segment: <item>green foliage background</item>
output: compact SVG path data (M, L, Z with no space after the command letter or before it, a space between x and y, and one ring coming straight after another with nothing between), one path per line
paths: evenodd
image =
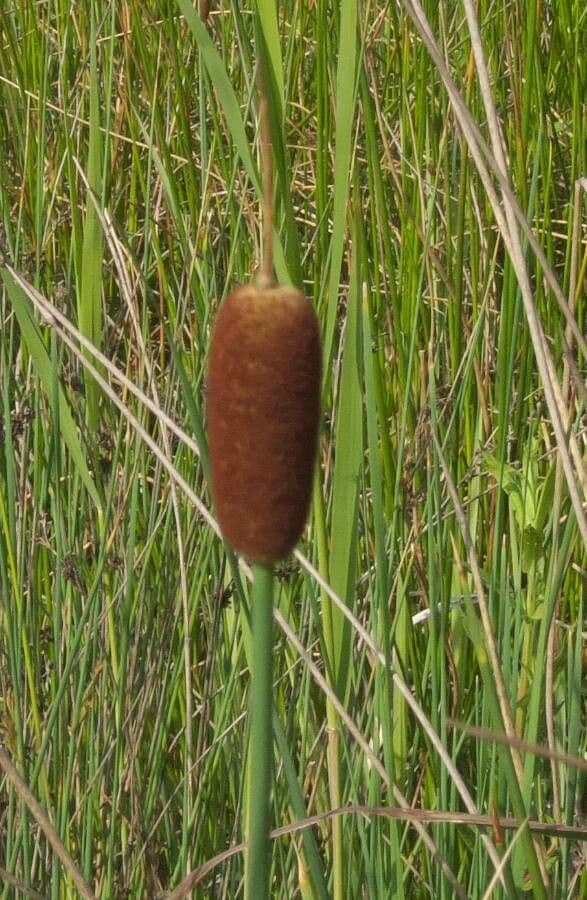
M259 187L255 76L259 52L268 59L276 178L276 268L279 278L302 286L317 308L324 337L323 430L312 514L301 552L278 569L278 610L308 654L304 658L280 626L275 641L276 785L272 819L280 827L339 806L400 807L444 811L450 821L426 825L432 849L405 819L351 812L273 842L273 897L449 897L456 892L440 856L467 897L483 897L494 870L481 827L452 820L465 806L433 740L434 732L459 771L480 814L546 822L553 827L534 844L522 833L505 863L507 892L545 894L536 872L548 872L551 897L575 897L585 890L585 808L578 768L523 751L521 778L513 773L510 752L452 726L450 719L504 731L492 686L496 678L478 613L477 561L516 731L523 740L584 757L584 549L560 466L515 271L443 84L403 5L327 1L213 5L205 24L188 0L0 1L0 232L5 263L0 304L0 735L6 748L97 897L162 897L194 869L241 839L247 741L248 581L193 501L209 502L204 424L206 355L213 315L231 286L252 276L259 258ZM587 11L579 0L478 2L482 42L516 196L584 332L586 252L584 192L574 186L587 172L585 27ZM67 877L14 788L0 780L1 896L76 896ZM573 366L563 360L565 323L532 252L523 245L533 291L579 452L585 449L585 360L567 334ZM488 130L462 4L431 0L423 5L454 80L484 135ZM40 316L34 287L152 401L151 409L98 364L112 391L103 389L84 365L92 354L63 343L63 325ZM201 878L193 896L234 898L242 889L243 855L237 852ZM448 479L454 481L475 550L464 541ZM200 452L168 429L158 409L194 436ZM487 830L501 856L517 831ZM349 623L306 559L357 619ZM392 669L426 718L417 719ZM193 492L169 475L170 464Z

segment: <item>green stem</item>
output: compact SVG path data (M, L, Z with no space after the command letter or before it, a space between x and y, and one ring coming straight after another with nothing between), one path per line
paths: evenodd
M245 900L269 900L270 857L269 852L270 804L273 764L272 711L272 594L273 572L271 566L253 565L251 682L249 707L250 716L247 821L246 833L248 844L245 867Z

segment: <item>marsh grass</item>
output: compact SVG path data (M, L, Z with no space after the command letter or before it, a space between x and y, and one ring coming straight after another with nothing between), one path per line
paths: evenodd
M502 861L492 895L579 896L586 889L584 775L568 758L585 756L584 657L585 322L587 136L585 130L586 64L581 49L587 14L580 1L478 3L481 58L470 4L425 2L430 44L418 4L287 3L258 3L271 70L271 122L276 171L275 267L278 279L302 288L318 310L324 338L323 431L310 525L299 551L275 574L273 823L285 828L316 814L311 828L277 833L272 842L273 897L483 897ZM206 864L241 841L246 794L250 570L225 552L208 514L204 374L211 322L223 295L253 274L258 248L259 148L255 112L254 16L240 4L212 7L205 26L188 2L41 4L3 0L0 21L0 234L3 253L0 348L0 731L4 748L84 879L99 897L240 896L243 888L243 852ZM75 897L75 889L15 781L0 781L1 896ZM453 721L519 737L514 748L454 726ZM463 118L446 78L453 82L486 144ZM521 210L542 253L542 262L520 223ZM445 814L421 820L410 809ZM491 98L480 89L486 64Z

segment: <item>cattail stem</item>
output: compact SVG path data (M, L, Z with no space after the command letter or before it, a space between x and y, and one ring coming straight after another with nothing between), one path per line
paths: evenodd
M248 768L247 829L248 848L245 863L245 900L267 900L269 896L270 857L269 848L270 810L273 768L272 709L272 672L273 570L271 566L258 564L253 566L252 615L251 684L249 698L250 727Z
M248 848L245 867L245 900L263 900L269 898L270 860L269 843L270 807L273 773L272 687L273 570L271 565L253 565L251 683L249 701L250 727L249 752L247 830ZM258 282L259 287L266 289L274 285L273 268L273 169L272 144L266 80L263 61L259 60L258 84L261 143L262 192L262 256Z
M258 76L261 149L262 187L263 192L262 201L262 257L259 278L259 286L265 288L274 285L273 266L273 159L271 131L267 90L267 80L263 61L259 59L259 72Z

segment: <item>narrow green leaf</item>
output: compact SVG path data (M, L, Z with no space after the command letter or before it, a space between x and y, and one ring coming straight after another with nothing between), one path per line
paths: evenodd
M363 451L363 401L359 369L360 347L360 324L361 318L358 261L354 260L343 340L344 344L338 404L336 414L335 465L333 471L330 570L331 584L336 592L351 605L355 589L358 536L358 511L359 477ZM349 624L335 607L332 611L333 643L332 670L337 691L343 696L346 684L349 661L349 647L350 635Z
M88 196L86 204L86 213L83 232L81 279L78 295L78 321L80 332L101 350L103 333L102 296L103 235L100 221L92 199ZM100 104L96 47L95 38L92 33L90 57L90 88L89 145L87 169L87 176L89 188L97 198L101 198L102 138L100 127ZM85 380L88 425L92 429L96 428L99 420L98 405L98 387L92 377L88 375Z
M351 164L352 131L355 112L357 89L357 21L358 8L355 0L342 0L341 7L340 32L336 85L336 120L335 137L336 151L334 167L334 202L330 268L328 292L328 305L324 349L325 362L327 372L332 353L332 348L338 303L341 269L343 256L347 206L349 195Z
M284 80L283 65L277 15L277 8L275 0L257 0L258 17L271 66L272 74L276 86L279 116L283 120L284 110Z

